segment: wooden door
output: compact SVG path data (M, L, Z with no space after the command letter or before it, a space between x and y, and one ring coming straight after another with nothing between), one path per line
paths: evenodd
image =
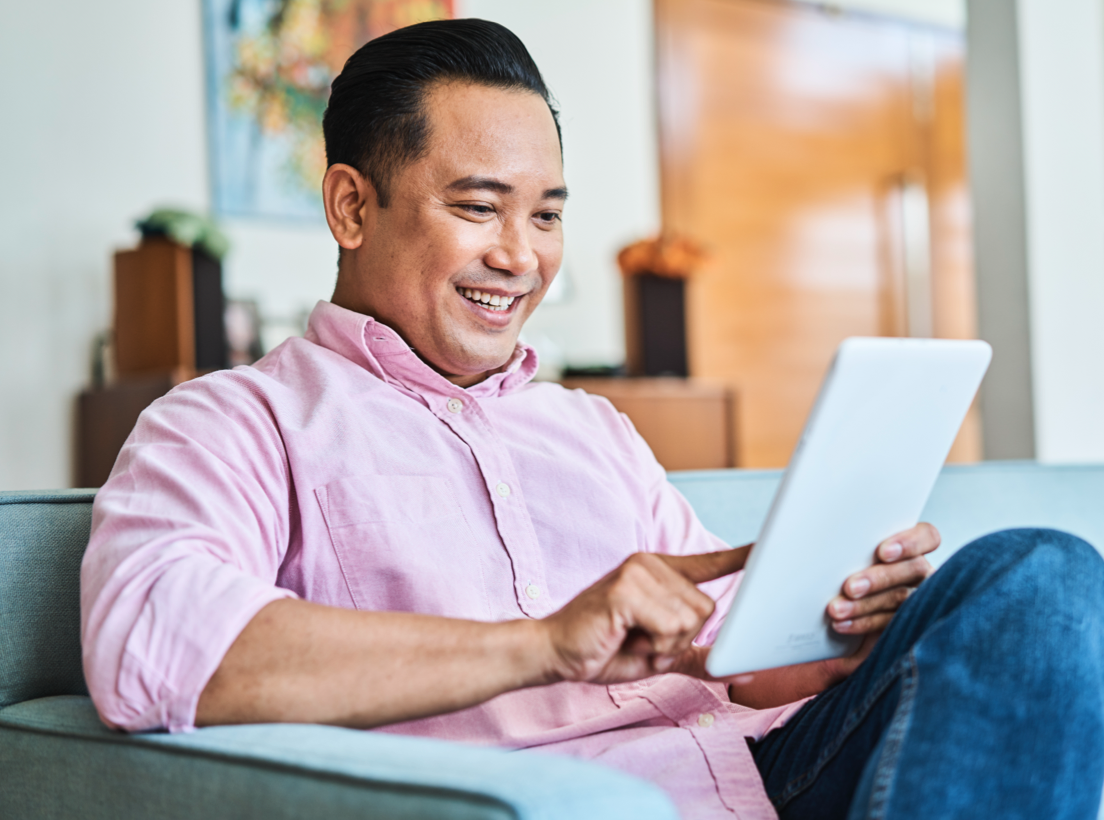
M975 334L969 207L965 176L963 110L963 46L957 34L876 18L830 12L780 0L656 0L663 213L665 228L702 241L713 259L690 283L687 304L691 375L724 382L737 392L736 439L740 467L777 467L787 463L836 345L850 335L929 335L968 338ZM951 453L956 460L975 460L981 455L977 413L973 413Z

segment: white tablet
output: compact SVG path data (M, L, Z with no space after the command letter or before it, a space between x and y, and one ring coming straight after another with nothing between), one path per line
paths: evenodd
M985 342L894 338L850 338L841 343L747 564L745 574L706 664L713 676L724 676L845 655L857 648L858 638L840 636L831 629L825 608L849 575L872 564L876 547L888 537L915 525L989 364L992 349Z

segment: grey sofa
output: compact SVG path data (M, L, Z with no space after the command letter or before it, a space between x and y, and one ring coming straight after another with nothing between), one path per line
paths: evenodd
M520 753L321 726L269 725L209 728L186 735L149 734L129 737L107 730L99 722L86 693L80 664L78 571L89 528L92 491L0 494L0 818L281 818L285 817L432 818L673 818L677 815L666 797L652 785L600 766L539 753ZM1070 530L1099 546L1104 544L1104 467L1043 467L1026 462L945 469L924 515L944 532L943 558L979 534L1011 526L1051 526ZM734 545L754 539L777 485L779 473L735 470L671 475L708 527Z

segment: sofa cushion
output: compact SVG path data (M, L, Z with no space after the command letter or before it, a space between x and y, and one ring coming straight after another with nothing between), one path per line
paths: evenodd
M82 670L79 637L79 568L90 533L92 489L43 493L0 493L0 708L30 698L58 694L87 694Z
M129 736L107 730L99 721L88 697L62 696L30 701L0 710L0 814L6 820L79 815L83 818L294 818L565 818L581 820L622 816L655 820L675 820L675 810L659 788L602 766L565 757L463 746L439 741L313 725L262 725L207 728L185 735L149 734Z

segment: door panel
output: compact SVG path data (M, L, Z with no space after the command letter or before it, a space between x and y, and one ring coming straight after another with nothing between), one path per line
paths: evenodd
M907 335L910 316L930 314L925 329L940 336L971 337L975 331L962 120L962 45L956 35L875 18L845 15L772 0L656 0L664 225L704 242L713 259L690 283L687 299L690 373L729 384L737 391L736 438L741 467L782 467L789 457L836 345L848 335ZM916 229L906 231L901 204L905 189L926 194L925 240L927 280L916 279ZM975 417L955 446L958 459L977 458L979 447ZM916 314L916 281L925 281L931 306Z

